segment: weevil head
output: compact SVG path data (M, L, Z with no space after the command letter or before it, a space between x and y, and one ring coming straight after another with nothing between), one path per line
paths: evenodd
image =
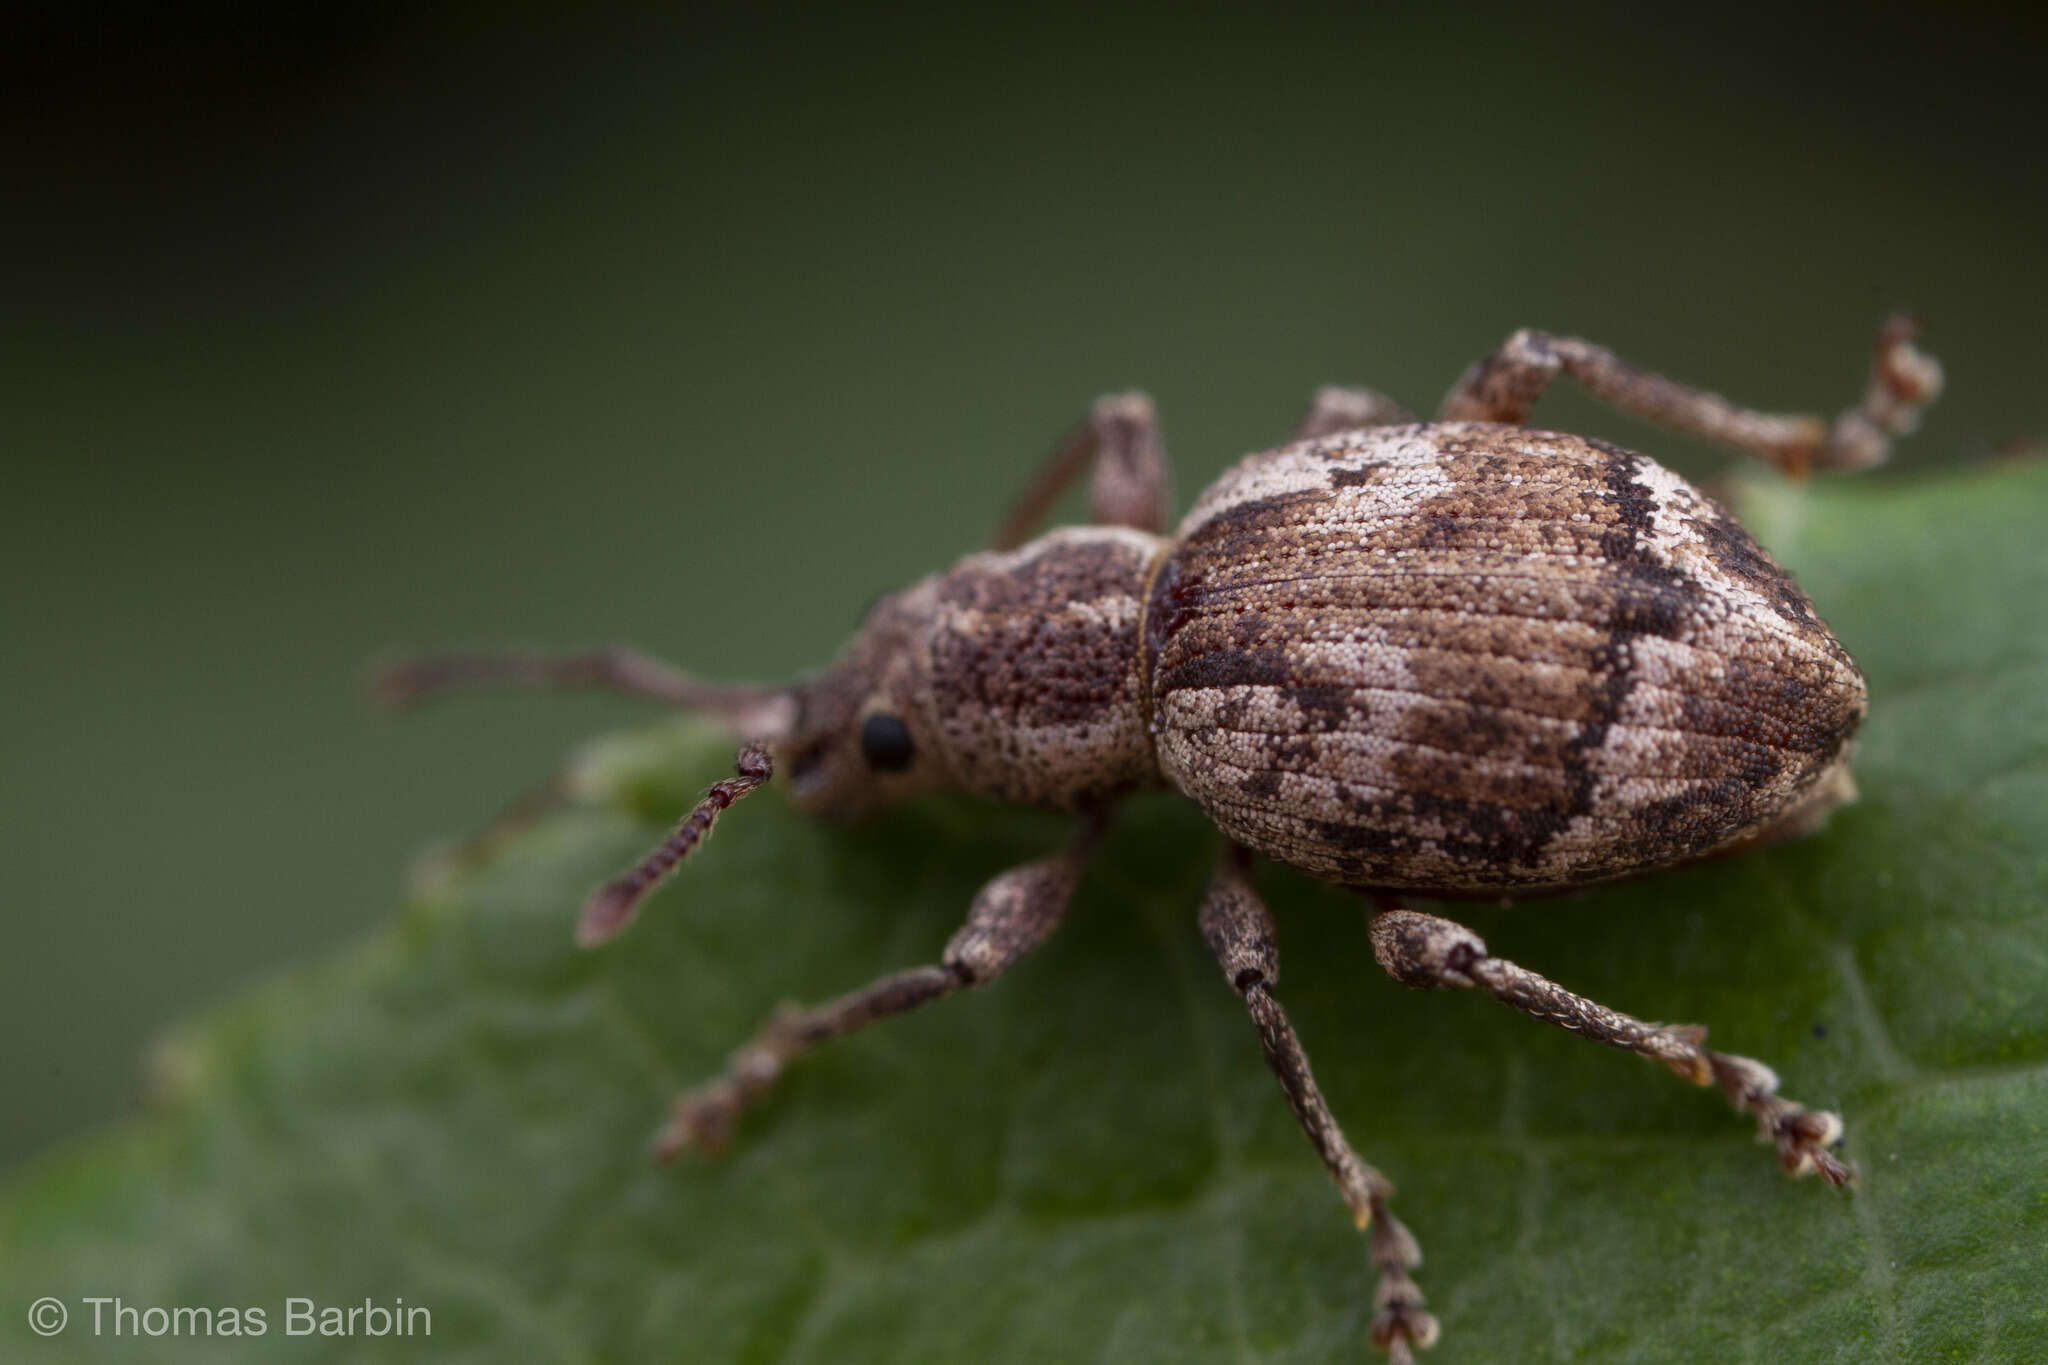
M779 772L799 806L823 816L852 816L918 791L949 790L1061 809L1082 808L1160 778L1142 706L1142 607L1149 570L1165 544L1155 536L1121 529L1079 528L1051 533L1015 551L976 555L872 604L854 637L827 670L792 685L793 718L775 746Z
M949 785L933 736L929 688L922 647L933 625L936 578L928 578L901 592L880 597L865 611L859 630L828 669L797 682L791 689L796 705L790 730L777 746L778 765L794 802L809 812L830 817L855 816L904 796Z

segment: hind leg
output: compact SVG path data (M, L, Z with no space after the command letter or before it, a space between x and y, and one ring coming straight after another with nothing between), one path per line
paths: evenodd
M1656 1026L1606 1008L1510 961L1489 955L1480 936L1453 921L1395 906L1381 909L1371 920L1370 931L1376 958L1394 979L1417 989L1480 988L1511 1008L1579 1035L1662 1063L1682 1078L1699 1085L1717 1084L1735 1107L1756 1117L1760 1138L1774 1143L1780 1165L1793 1176L1816 1172L1831 1185L1849 1184L1854 1172L1829 1150L1841 1137L1842 1123L1836 1114L1809 1110L1777 1094L1779 1079L1769 1067L1752 1059L1711 1051L1703 1046L1706 1030L1696 1026Z
M1769 414L1742 407L1714 393L1677 382L1628 363L1606 349L1583 340L1526 329L1513 334L1496 352L1467 371L1443 402L1440 418L1525 424L1535 401L1559 374L1569 375L1596 397L1645 419L1744 450L1796 476L1812 467L1858 469L1877 465L1888 456L1890 438L1914 430L1921 410L1941 392L1940 364L1911 345L1915 329L1911 318L1895 314L1880 327L1869 382L1861 402L1841 414L1831 426L1817 416Z

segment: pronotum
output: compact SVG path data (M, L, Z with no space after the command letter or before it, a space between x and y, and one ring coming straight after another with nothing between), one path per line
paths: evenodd
M1777 1076L1759 1061L1706 1049L1704 1028L1648 1025L1505 961L1456 921L1406 907L1404 897L1501 899L1569 889L1748 849L1811 831L1854 793L1849 757L1866 702L1863 677L1802 592L1721 506L1649 458L1599 441L1525 426L1533 401L1561 373L1617 407L1754 454L1790 473L1875 465L1940 390L1940 367L1913 346L1909 319L1884 323L1864 398L1834 421L1760 413L1640 369L1583 340L1522 330L1462 377L1429 424L1372 390L1325 388L1286 445L1246 457L1205 490L1168 535L1168 471L1151 402L1137 393L1098 399L981 552L878 601L831 668L779 687L711 685L623 648L560 657L510 652L425 656L385 667L376 688L392 704L466 685L596 686L706 713L744 739L734 777L715 784L663 844L588 900L577 933L586 946L612 938L730 805L781 770L802 809L842 817L918 792L946 789L1071 812L1074 833L1061 851L1002 873L981 889L937 963L896 972L826 1004L773 1015L720 1076L678 1098L658 1150L715 1149L794 1059L832 1038L997 977L1052 934L1119 798L1166 785L1195 802L1228 839L1199 914L1204 938L1246 1007L1288 1102L1362 1230L1379 1277L1370 1338L1399 1362L1439 1335L1413 1276L1419 1245L1387 1206L1393 1187L1347 1143L1274 990L1279 966L1272 922L1246 875L1258 855L1365 894L1374 956L1390 975L1416 989L1477 988L1523 1013L1660 1062L1752 1114L1785 1170L1847 1184L1839 1118L1779 1097ZM1091 469L1091 524L1025 539L1066 484Z

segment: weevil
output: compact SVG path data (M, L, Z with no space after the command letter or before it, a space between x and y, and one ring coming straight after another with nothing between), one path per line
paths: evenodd
M798 807L825 817L853 816L915 793L944 789L1072 813L1066 846L987 882L936 963L895 972L826 1004L775 1013L718 1077L678 1098L657 1150L715 1149L796 1058L837 1036L997 978L1053 933L1120 797L1166 786L1196 803L1227 840L1199 913L1202 934L1247 1010L1287 1101L1362 1231L1378 1278L1370 1339L1398 1362L1439 1335L1414 1278L1419 1244L1388 1207L1392 1185L1356 1154L1328 1107L1278 996L1275 928L1246 871L1261 856L1364 894L1372 953L1390 976L1420 990L1476 988L1529 1016L1656 1061L1750 1113L1786 1171L1846 1185L1839 1117L1792 1103L1764 1063L1706 1048L1704 1028L1649 1024L1596 1003L1498 956L1455 920L1409 908L1403 899L1513 898L1568 890L1746 850L1812 831L1854 792L1850 756L1867 704L1863 676L1803 593L1725 509L1652 459L1601 441L1527 426L1533 402L1561 374L1618 408L1761 457L1789 473L1876 465L1940 390L1941 372L1901 315L1882 324L1864 397L1833 422L1758 412L1641 369L1581 339L1521 330L1463 376L1428 423L1371 389L1324 388L1285 446L1247 456L1206 489L1170 534L1168 468L1152 403L1139 393L1103 397L1056 451L984 551L878 600L831 667L782 686L715 685L623 648L560 657L513 652L427 656L387 666L376 686L394 704L473 684L599 687L705 713L745 740L733 777L715 784L661 845L586 902L577 933L586 946L612 939L733 803L781 772ZM1089 470L1091 523L1026 539L1066 486Z

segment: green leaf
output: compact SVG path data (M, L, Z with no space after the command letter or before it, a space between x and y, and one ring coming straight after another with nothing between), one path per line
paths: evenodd
M1058 836L1047 818L934 801L857 830L806 824L770 794L748 801L626 937L593 954L571 948L575 907L729 760L700 730L673 726L606 743L578 765L587 795L466 871L432 880L385 935L212 1011L161 1048L154 1112L21 1172L0 1201L6 1359L634 1361L1366 1361L1371 1281L1364 1247L1265 1070L1241 1006L1203 950L1192 921L1215 841L1193 810L1165 797L1136 803L1086 883L1068 928L1002 982L845 1041L797 1067L724 1158L654 1167L644 1149L671 1093L708 1074L781 998L819 998L935 954L980 882ZM1421 1283L1446 1328L1436 1361L2016 1361L2048 1359L2048 556L2048 464L1946 478L1753 487L1750 513L1869 670L1873 699L1857 804L1804 843L1584 897L1465 914L1495 949L1623 1010L1711 1024L1721 1046L1771 1061L1794 1099L1843 1112L1861 1193L1787 1181L1724 1102L1639 1061L1536 1026L1473 994L1410 994L1375 969L1354 898L1276 868L1260 874L1281 926L1285 999L1353 1142L1400 1185L1396 1206L1425 1246ZM94 1337L91 1295L137 1307L262 1307L270 1333L259 1340ZM433 1339L284 1337L286 1298L429 1308ZM65 1301L71 1326L48 1341L31 1336L22 1310L39 1294Z

